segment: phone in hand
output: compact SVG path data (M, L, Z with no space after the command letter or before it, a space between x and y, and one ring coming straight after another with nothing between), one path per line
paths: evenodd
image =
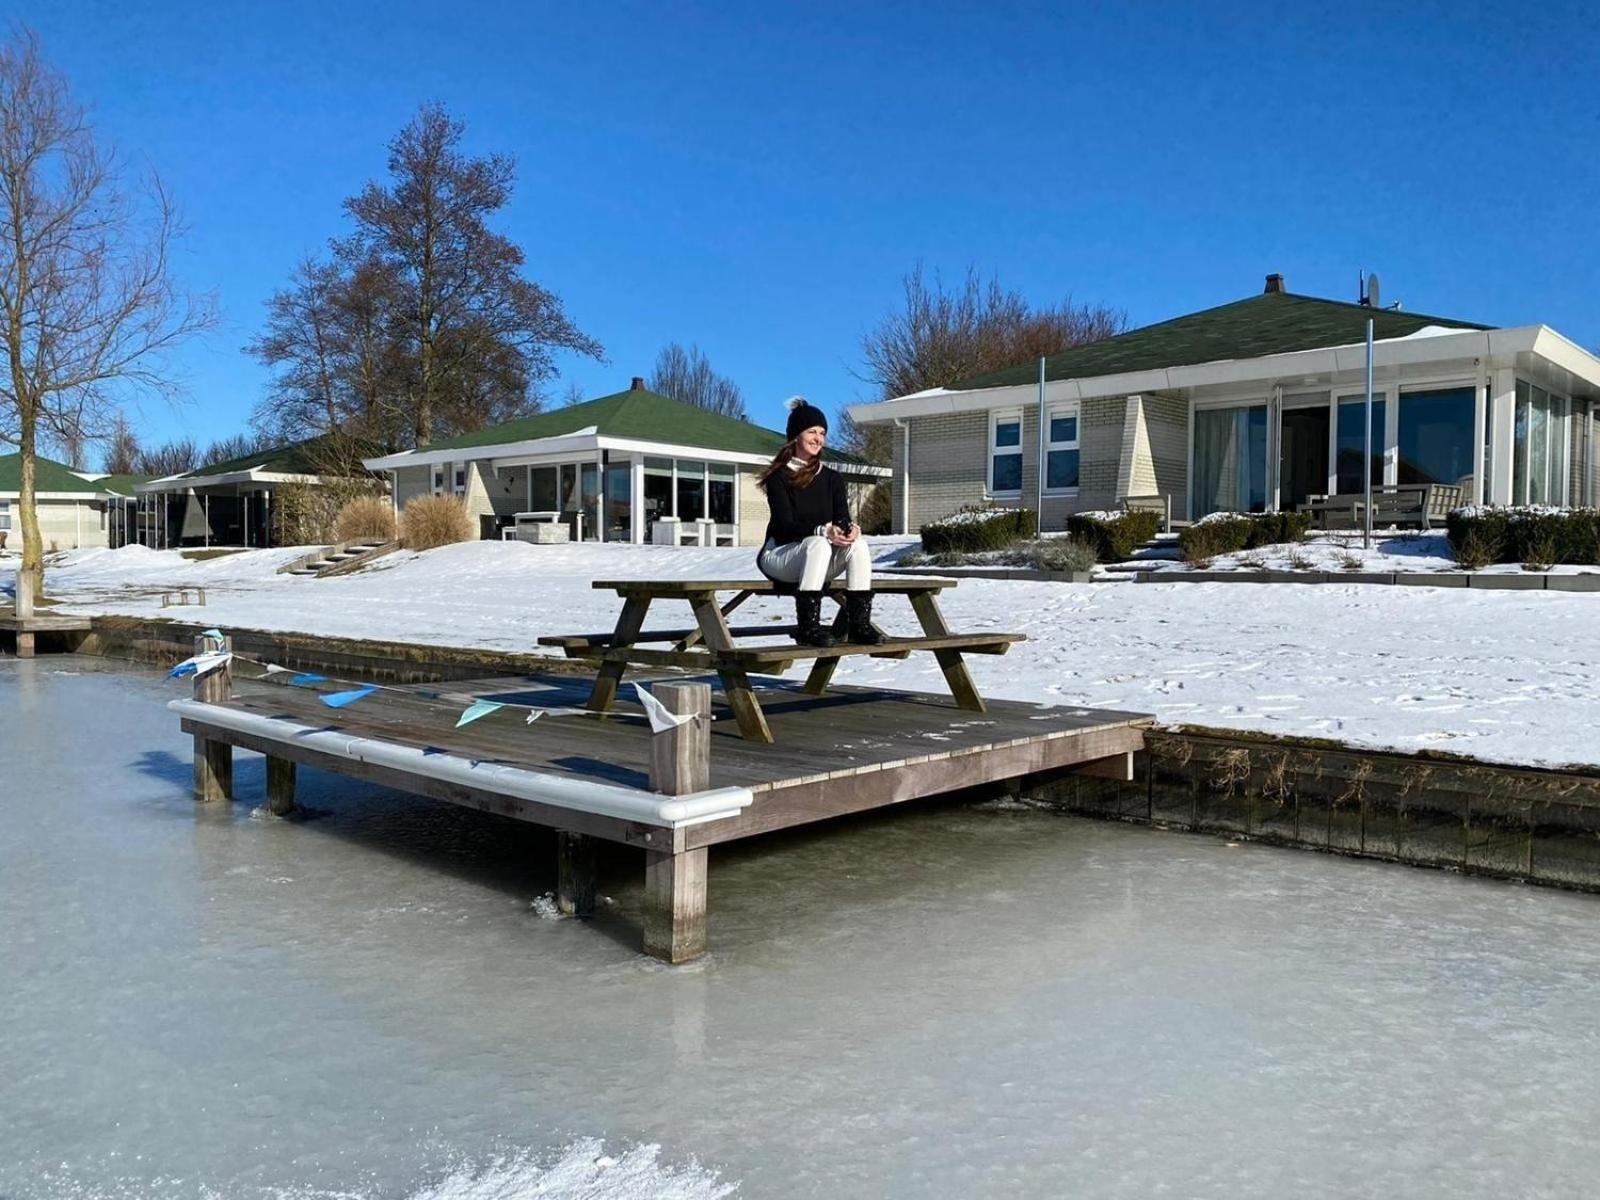
M854 528L854 524L851 520L847 519L836 526L842 536L849 537Z

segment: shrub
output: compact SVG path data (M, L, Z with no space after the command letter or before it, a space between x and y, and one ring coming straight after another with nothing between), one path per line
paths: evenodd
M1091 572L1098 560L1097 546L1092 542L1084 539L1051 537L1020 542L1001 554L998 561L1004 565L1024 567L1047 571L1070 572Z
M1539 506L1467 506L1450 512L1446 522L1446 533L1452 552L1460 565L1471 570L1494 563L1523 563L1530 569L1544 569L1533 564L1595 564L1600 543L1600 511L1592 508L1563 510Z
M974 552L1005 549L1021 539L1034 537L1038 533L1037 514L1030 509L977 506L962 509L936 521L921 527L920 534L924 549L930 554L949 552Z
M400 523L400 537L407 549L425 550L445 545L473 540L476 532L472 518L462 500L453 496L421 496L408 501L402 513Z
M1296 512L1270 513L1213 513L1180 532L1179 539L1180 554L1184 561L1196 565L1220 555L1282 543L1302 541L1310 527L1312 514Z
M1067 518L1066 527L1069 534L1094 546L1099 561L1118 562L1126 560L1141 546L1153 539L1160 530L1161 515L1151 510L1134 510L1125 512L1093 512L1073 514Z
M335 520L336 540L344 542L390 541L394 538L396 525L393 508L388 500L375 496L351 498L340 510Z
M890 485L886 482L875 485L861 502L855 518L864 535L888 534L892 527L892 499Z

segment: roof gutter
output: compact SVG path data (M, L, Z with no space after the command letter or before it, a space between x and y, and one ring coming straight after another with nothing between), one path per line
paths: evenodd
M446 783L494 792L555 807L675 829L736 816L754 800L750 788L726 787L675 796L622 787L390 743L190 699L174 699L167 706L179 716L233 732L316 751L345 760L363 762Z

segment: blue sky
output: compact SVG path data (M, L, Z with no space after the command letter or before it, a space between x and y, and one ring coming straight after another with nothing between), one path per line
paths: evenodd
M592 397L623 388L669 339L696 344L743 387L754 419L780 424L782 398L799 391L828 409L870 396L858 373L861 335L897 303L901 278L916 262L955 278L970 264L1045 303L1065 295L1122 308L1137 325L1250 295L1276 270L1294 291L1353 300L1361 268L1380 272L1386 302L1500 325L1544 321L1590 348L1600 343L1599 116L1591 70L1600 38L1579 5L1347 4L1299 13L1285 5L725 4L120 3L25 0L16 16L34 28L109 142L164 177L190 225L177 265L189 285L218 294L222 328L176 358L190 397L179 409L147 400L141 410L148 440L186 432L203 441L239 430L263 389L266 373L241 351L295 262L344 230L340 201L383 172L386 141L430 98L467 120L469 149L513 153L521 181L500 228L526 248L531 276L563 297L571 317L606 346L609 363L564 358L555 396L573 379Z

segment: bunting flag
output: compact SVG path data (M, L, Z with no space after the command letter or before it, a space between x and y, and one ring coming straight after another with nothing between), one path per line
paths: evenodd
M217 628L211 628L202 632L200 636L212 639L221 644L224 637L223 633Z
M347 691L325 694L319 697L322 703L332 708L344 708L371 695L380 689L375 686L368 685Z
M641 704L645 709L653 734L658 734L680 726L693 719L693 714L674 714L668 711L665 706L639 683L635 683L634 687Z
M501 703L485 700L475 700L469 707L462 712L456 724L456 729L475 721L505 706Z
M290 681L293 686L308 686L315 683L324 682L328 682L327 677L319 674L309 673L296 674Z
M234 656L228 651L205 651L181 662L172 668L168 678L181 678L191 676L202 676L222 666Z

